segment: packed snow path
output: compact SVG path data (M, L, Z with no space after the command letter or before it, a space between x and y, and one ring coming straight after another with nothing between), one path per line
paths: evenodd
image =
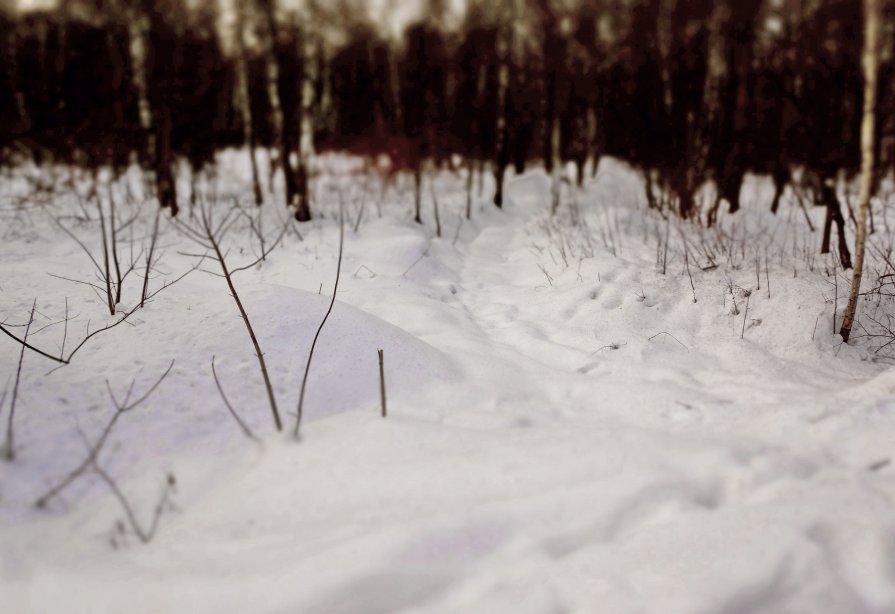
M15 612L126 611L369 613L413 612L600 613L879 613L895 611L895 478L889 460L895 438L895 377L860 348L836 347L824 275L800 270L770 249L770 299L745 254L739 266L701 267L691 252L692 289L681 250L669 252L665 275L657 269L657 238L666 234L665 222L644 212L634 175L609 161L598 178L550 219L548 178L537 172L509 181L506 210L477 207L471 221L460 221L463 181L440 177L444 239L406 220L406 199L348 233L339 302L319 341L306 402L307 421L301 444L271 434L254 358L220 278L192 275L151 307L132 330L120 329L90 349L89 359L45 377L40 364L24 375L20 433L22 460L2 466L0 594ZM331 217L314 224L237 282L272 367L282 407L292 408L308 346L331 286L337 232ZM179 512L163 515L158 535L148 546L121 539L108 546L120 509L101 483L88 481L50 511L31 510L33 498L84 455L75 423L91 434L108 414L103 377L129 381L138 359L147 380L169 361L175 351L179 367L145 412L122 423L107 462L147 518L162 470L177 472ZM43 271L73 257L67 246L29 264L36 272L26 280L21 259L7 251L2 262L4 314L17 314L46 282ZM218 398L207 364L214 353L236 406L265 443L259 448L240 436ZM376 351L385 347L390 417L379 419ZM0 345L4 372L16 367L17 347ZM746 211L743 224L760 237L764 216ZM336 172L320 190L347 185ZM679 225L695 244L699 229Z

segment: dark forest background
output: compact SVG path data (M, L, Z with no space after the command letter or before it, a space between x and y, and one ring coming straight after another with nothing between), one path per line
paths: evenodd
M151 177L160 203L174 213L189 194L176 194L175 170L185 160L195 174L209 171L221 149L248 146L252 159L255 199L262 202L260 183L274 179L284 182L287 203L302 221L312 217L308 188L311 155L328 149L389 158L392 168L413 173L418 193L425 167L463 166L470 175L489 171L497 179L494 203L500 207L504 172L536 163L553 173L570 161L579 169L570 180L581 182L600 156L616 156L643 171L649 205L712 225L721 205L736 211L745 173L771 175L778 191L768 206L775 210L795 168L817 204L827 207L826 249L832 223L839 226L841 263L849 265L842 229L848 210L835 186L858 171L863 82L861 67L863 25L860 0L585 0L575 3L546 0L470 2L460 22L447 18L447 4L431 0L398 37L384 32L348 3L318 2L293 11L273 0L238 0L225 15L216 2L201 2L190 8L176 0L77 0L44 12L0 13L0 149L6 166L27 160L122 172L136 161ZM877 180L895 166L895 90L892 25L895 21L895 1L884 2L876 129ZM271 177L260 177L256 158L262 150L271 160ZM706 203L695 196L706 182L715 184L717 196Z

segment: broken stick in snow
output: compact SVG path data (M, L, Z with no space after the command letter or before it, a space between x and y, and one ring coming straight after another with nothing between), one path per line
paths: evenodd
M383 418L387 417L386 392L384 373L384 349L378 349L379 370L380 382L381 406L381 415Z

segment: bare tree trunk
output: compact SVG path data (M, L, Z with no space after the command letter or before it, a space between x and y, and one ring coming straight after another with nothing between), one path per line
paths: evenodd
M387 48L389 71L389 91L392 98L392 103L395 116L395 124L393 129L400 133L403 126L403 110L401 102L400 89L400 77L398 67L397 52L390 44Z
M833 219L833 210L831 205L827 204L826 207L825 217L820 252L824 254L830 253L830 244Z
M248 148L253 182L253 189L255 204L259 206L263 204L263 200L255 151L256 145L250 96L247 53L245 46L245 24L246 18L243 0L237 0L235 4L237 16L235 27L236 31L234 37L236 48L236 91L237 103L242 123L244 143Z
M477 162L478 170L476 180L477 190L477 194L480 199L483 195L484 189L484 176L486 164L485 160L481 157Z
M270 191L273 192L273 183L276 172L282 168L285 176L289 172L288 149L286 148L283 134L284 118L279 91L279 82L280 68L277 56L277 41L276 0L261 0L260 4L266 28L265 65L265 72L268 100L271 110L271 122L273 130L273 141L271 150L269 175ZM292 195L287 193L287 202Z
M555 215L560 205L562 170L561 147L561 138L560 123L558 114L554 115L550 137L551 158L553 162L551 188L552 194L551 215Z
M844 342L848 342L854 322L858 296L862 280L866 235L866 228L873 181L874 163L875 107L879 58L880 0L864 0L865 31L863 57L864 87L864 99L861 129L861 173L854 269L849 298L840 333Z
M852 268L852 262L845 235L845 222L834 187L828 185L822 176L819 180L820 186L818 190L822 204L827 208L821 248L821 253L829 253L832 227L834 222L837 229L838 248L841 265L843 269Z
M494 173L496 185L494 199L494 204L501 209L503 205L503 191L504 175L508 160L506 137L507 121L507 103L510 75L510 51L512 32L502 31L497 34L497 54L499 65L498 69L497 98L496 138L495 147L495 164ZM512 29L512 21L508 19L506 29ZM508 3L508 12L512 15L512 5Z
M708 44L707 69L703 89L704 104L707 115L705 124L711 126L718 120L719 113L733 113L735 109L723 109L722 88L731 68L726 60L728 55L726 46L730 43L725 37L727 23L730 17L730 10L726 1L718 1L715 5L709 17L708 26Z
M70 21L69 8L66 3L61 3L57 8L56 14L57 40L57 48L55 52L55 60L53 68L54 80L53 90L49 95L57 100L62 100L64 97L64 79L66 63L68 52L68 25Z
M7 73L7 77L13 89L12 93L14 97L16 110L16 130L24 132L30 128L31 122L28 113L24 93L21 87L18 65L18 52L19 43L18 38L17 29L14 25L9 28L6 40L2 42L6 45L5 62L5 69Z
M115 30L110 27L106 33L106 46L109 57L110 66L113 76L113 81L116 92L120 94L126 71L124 59L118 50L115 38ZM114 96L114 126L124 126L126 122L125 115L124 103L120 95ZM64 66L59 69L60 75L64 70Z
M334 102L332 90L332 68L328 54L321 50L319 57L320 62L318 70L320 83L321 83L319 100L316 106L317 113L315 126L326 131L329 134L335 131L337 126L337 118L334 112Z
M177 215L178 210L175 178L172 171L173 161L171 151L171 142L172 124L170 108L167 104L163 104L160 115L156 121L161 137L158 141L155 164L158 198L162 206L171 209L173 215Z
M645 195L647 200L648 208L651 209L661 210L661 205L656 201L653 185L654 182L652 169L644 168L642 172L644 177L644 187Z
M430 180L430 190L433 203L434 216L436 227L436 236L441 239L442 236L442 230L440 218L438 197L437 197L435 185L436 171L433 171Z
M422 224L421 213L421 203L422 181L422 161L416 160L415 166L413 171L414 185L414 213L415 211L414 221L419 224Z
M774 215L778 212L779 204L785 189L786 185L789 180L789 170L781 165L777 165L772 172L772 177L775 188L775 190L771 206L771 211Z
M657 20L657 42L661 59L661 77L663 88L663 103L666 112L670 117L673 105L672 76L670 70L671 62L670 62L673 31L673 16L676 6L677 0L659 0Z
M301 97L301 104L299 125L297 179L297 193L293 205L295 209L295 216L298 221L309 221L311 217L309 198L310 164L314 154L313 143L314 134L313 107L315 92L315 85L317 74L317 45L308 32L307 23L301 29L301 56L302 60Z
M129 42L129 52L132 69L132 83L137 96L138 111L140 126L145 138L143 156L147 164L154 165L156 160L156 138L153 127L153 113L149 98L148 90L147 42L149 27L149 19L145 12L137 8L132 7L127 13L127 22ZM155 188L155 176L149 181L153 192Z
M467 170L466 197L466 219L471 219L472 201L472 195L474 175L474 166L472 158L468 158L466 162Z

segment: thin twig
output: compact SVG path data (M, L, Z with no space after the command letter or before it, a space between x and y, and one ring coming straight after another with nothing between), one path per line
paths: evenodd
M695 286L693 280L689 265L688 247L685 243L685 265L688 276L690 283L693 296L693 303L697 303L697 298L695 290Z
M216 385L221 396L228 410L246 436L253 441L260 442L260 441L253 433L240 417L235 410L229 401L218 378L215 367L215 356L213 356L211 363L211 367Z
M68 313L68 299L66 295L65 300L65 308L64 329L63 338L61 347L60 352L60 357L64 356L65 345L67 340L67 331L69 318Z
M144 306L148 296L148 289L150 272L153 266L153 259L158 235L158 231L161 208L158 208L155 215L152 234L151 236L149 249L146 260L146 267L141 295L140 305Z
M12 393L10 409L7 419L7 427L6 438L4 446L4 455L7 461L11 461L15 459L14 444L14 418L23 361L25 350L25 344L21 349ZM24 337L26 341L33 321L34 313L36 306L36 299L34 299Z
M110 212L110 228L111 250L115 269L116 279L115 304L119 304L121 300L122 287L124 279L130 272L133 268L133 262L131 268L122 275L119 256L117 251L118 243L118 229L115 222L115 212L116 214L115 202L110 188L109 190Z
M5 400L8 392L9 378L8 376L6 383L5 381L5 383L2 396L0 396L0 410L1 412L4 404L5 404Z
M665 335L671 338L678 343L685 349L689 352L689 348L674 336L666 331L662 331L655 334L646 340L651 341L660 335Z
M25 348L27 348L47 358L64 364L68 364L68 361L64 359L58 358L43 351L31 345L25 340L20 338L12 333L4 326L0 323L0 332L2 332L14 340Z
M402 277L405 277L410 271L412 269L425 257L429 254L430 249L428 246L421 255L402 273Z
M132 529L143 544L147 543L152 540L157 530L160 518L168 507L171 494L174 490L176 483L173 475L168 473L162 492L154 509L152 519L148 529L144 529L139 522L133 509L128 500L113 478L94 461L92 463L92 469L106 484L118 501L124 511L130 525Z
M381 407L381 415L383 419L387 417L386 391L384 371L384 349L377 349L379 365L380 385Z
M430 191L433 203L434 211L434 215L436 226L436 236L441 239L442 233L439 211L439 205L438 200L435 189L434 182L434 170L433 174L430 178Z
M129 402L134 386L136 378L132 380L123 402L119 403L111 389L107 379L106 383L107 389L116 411L103 429L99 437L93 445L88 448L88 454L84 461L64 477L60 482L45 493L35 501L35 506L42 509L53 498L57 496L79 477L95 464L102 449L116 423L123 414L132 410L145 401L159 386L172 370L175 361L173 359L167 369L146 392L140 398L133 402Z
M316 332L311 345L308 356L301 385L294 431L294 436L298 439L300 432L300 427L303 415L303 404L307 381L315 347L320 334L333 308L338 290L343 252L344 236L344 203L340 197L340 213L339 242L337 266L334 288L329 306Z
M105 292L105 289L91 282L70 278L47 272L47 275L62 280L67 281L78 284L85 285L100 291L101 292Z
M87 255L96 268L102 278L103 270L93 255L83 242L75 236L73 232L72 232L61 223L58 218L51 217L61 230L67 234L70 238L76 242Z
M115 316L115 303L113 295L109 259L109 251L106 228L105 218L103 213L101 201L97 197L97 207L99 214L103 254L103 267L102 277L105 284L105 289L108 306L111 315Z
M285 236L291 220L287 220L284 224L279 234L271 245L266 249L263 248L263 239L262 242L262 253L257 259L245 265L231 269L231 275L241 271L249 269L266 260L266 258L281 242Z
M357 278L359 273L362 269L365 270L369 273L369 278L374 278L377 274L367 266L362 264L363 265L360 265L356 271L353 276Z
M353 232L357 235L362 220L365 208L367 192L367 183L369 180L369 176L365 182L363 186L363 192L359 209L355 222L353 226Z
M452 240L452 245L456 245L459 238L460 233L463 223L464 219L462 213L459 216L459 221L455 231L455 234Z
M89 339L98 334L111 329L126 321L140 306L139 303L130 310L122 315L120 319L106 326L87 334L77 346L73 349L65 360L61 361L65 364L69 364L72 358L86 343Z
M211 246L221 267L225 279L245 325L255 350L266 389L267 394L276 429L282 431L282 423L277 406L272 384L270 380L264 356L248 316L233 283L231 274L227 266L225 257L221 250L215 233L212 228L209 213L204 205L200 209L202 222L205 233L205 238Z

